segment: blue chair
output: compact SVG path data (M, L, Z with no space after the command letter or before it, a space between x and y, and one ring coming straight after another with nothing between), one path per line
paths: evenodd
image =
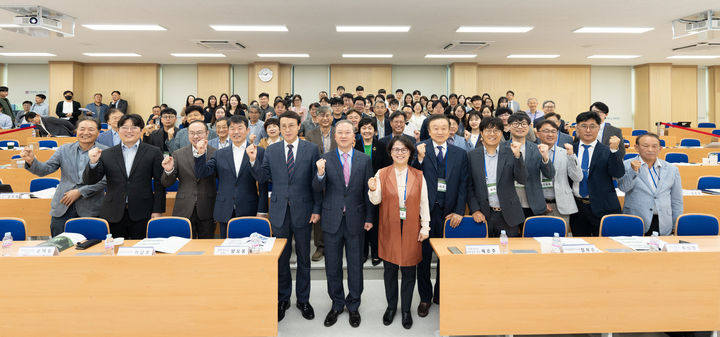
M32 124L28 123L23 123L25 124L21 124L20 127L20 128L24 128L32 126Z
M643 220L639 216L624 214L612 214L603 216L600 223L600 237L623 236L644 236L644 225Z
M665 140L661 139L660 140L660 145L661 147L665 147L666 145L666 144Z
M166 187L166 192L177 192L179 184L179 181L176 179L173 185Z
M272 232L271 225L268 219L260 217L248 216L231 218L227 224L227 238L241 238L248 237L255 232L268 237L272 236Z
M714 123L706 122L702 122L698 124L698 128L715 128L716 126L716 124Z
M575 137L576 135L576 131L573 131L572 133L572 137Z
M16 140L4 140L0 141L0 147L8 147L9 144L13 144L15 147L19 147L19 142Z
M623 142L624 144L629 146L630 145L630 141L627 139L623 139Z
M21 159L21 156L19 155L14 155L10 158L12 159L10 160Z
M39 141L38 142L38 146L41 148L57 148L58 146L58 145L57 141L53 140L41 140Z
M720 177L718 176L702 176L698 178L697 187L697 189L720 189Z
M192 233L191 222L187 218L170 216L166 216L148 220L146 236L148 238L167 238L171 236L176 236L191 239L192 237Z
M717 217L708 214L694 213L680 215L676 221L675 228L675 235L680 236L699 236L703 235L714 236L720 233L719 223Z
M35 178L30 181L30 192L34 192L46 189L51 188L57 187L60 181L58 178Z
M689 158L687 154L683 153L666 153L665 158L666 161L670 163L689 163Z
M637 130L632 130L631 136L638 136L643 135L648 133L648 131L646 130L639 129Z
M716 135L720 135L720 129L715 129L717 130L713 130L712 133L712 134Z
M0 217L0 236L4 236L4 232L5 233L10 231L14 241L22 241L26 240L27 228L25 220L19 218L9 217Z
M534 216L526 219L523 228L523 237L553 237L554 233L558 233L560 237L565 237L567 233L567 224L563 218L552 216Z
M105 219L89 217L81 217L70 219L66 221L64 231L70 233L80 233L88 239L95 239L104 240L109 232L109 224Z
M460 223L455 229L450 226L450 220L445 221L444 228L444 238L487 238L488 236L487 223L479 223L475 222L472 216L464 216Z
M624 161L625 160L637 157L638 155L638 153L626 153L624 157Z
M106 123L101 123L101 130L105 130L109 129L109 125Z
M680 145L680 146L691 147L700 147L701 145L700 140L692 138L685 138L681 140Z

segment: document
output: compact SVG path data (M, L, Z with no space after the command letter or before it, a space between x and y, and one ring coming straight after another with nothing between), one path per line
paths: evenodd
M620 236L618 237L612 237L610 238L624 245L629 248L633 249L635 251L650 251L649 243L652 237L630 236ZM658 239L660 250L664 247L666 243L662 239Z
M133 247L152 247L157 252L173 254L175 253L191 240L189 239L173 236L167 238L147 238L142 240L134 245Z
M244 238L229 238L224 241L220 246L250 246L250 237ZM260 235L261 241L261 248L260 252L271 252L275 242L275 237L267 237Z
M565 237L561 237L561 244L564 245L585 245L589 244L588 242L581 238ZM546 243L551 245L553 240L553 237L536 237L535 240L542 244Z
M698 196L703 195L702 191L700 190L695 189L689 190L683 189L683 196Z

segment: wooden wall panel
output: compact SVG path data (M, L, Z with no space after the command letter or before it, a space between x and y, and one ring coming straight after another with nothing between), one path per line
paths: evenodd
M278 77L279 83L279 91L278 95L283 96L283 97L287 94L293 94L292 81L292 65L288 64L280 64L279 69Z
M0 76L0 85L5 86L8 84L3 82L3 76ZM2 74L4 70L4 66L6 65L0 63L0 74Z
M147 117L151 112L152 107L160 104L159 91L159 64L85 64L83 74L84 85L83 96L87 98L80 102L84 105L90 102L88 97L92 97L94 93L103 93L103 102L107 104L111 101L111 91L116 90L121 91L121 97L129 102L128 112Z
M713 66L708 68L708 94L709 102L708 121L717 123L720 122L720 66Z
M248 96L246 103L248 103L253 100L257 100L260 93L267 92L270 96L270 102L272 102L274 97L280 93L280 81L278 78L280 74L280 63L264 62L266 63L256 63L248 65ZM265 67L269 68L273 72L273 76L271 80L267 82L261 81L258 76L258 72Z
M698 98L697 75L697 66L677 66L673 65L671 69L671 115L672 121L691 121L693 126L697 126L698 112Z
M450 69L451 75L451 83L450 88L451 92L465 94L468 98L476 94L480 94L478 91L478 65L475 63L453 63Z
M48 98L46 102L49 104L49 115L55 117L55 108L58 102L63 101L63 91L70 90L74 92L76 100L81 99L83 88L83 84L82 75L76 74L76 70L82 72L82 65L76 62L64 61L59 62L49 62L49 75ZM85 101L78 101L82 103Z
M650 69L648 64L634 67L635 75L635 105L634 124L635 128L651 130L649 119L650 91L649 73Z
M331 91L334 92L337 86L342 85L346 88L346 92L354 93L357 86L360 85L364 87L366 93L376 93L378 89L385 89L391 93L392 79L392 65L361 65L339 64L334 64L330 66Z
M638 129L655 130L655 122L665 122L673 120L672 113L672 64L648 64L640 65L635 67L635 89L636 93L635 120L634 128ZM697 101L697 93L695 90L695 96L689 99ZM695 115L697 115L697 109L695 109Z
M214 95L219 98L222 93L230 92L230 64L197 64L197 95L205 100L206 104L210 95Z

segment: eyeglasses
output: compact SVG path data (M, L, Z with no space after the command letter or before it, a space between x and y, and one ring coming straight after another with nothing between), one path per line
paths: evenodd
M193 137L198 136L202 137L203 136L208 132L204 131L201 131L199 132L189 132L189 135Z
M511 125L512 127L517 128L526 128L530 125L526 122L513 122Z
M140 127L136 126L123 126L119 128L122 131L136 131L140 130Z
M492 134L500 134L502 131L498 129L492 128L494 129L486 129L482 131L483 133Z
M579 129L592 130L599 128L599 125L595 124L581 124L577 125L578 130Z
M176 118L176 116L171 114L164 114L166 115L162 115L161 118L164 119L168 120Z
M550 135L553 134L557 134L558 132L559 131L552 129L548 129L550 130L541 130L538 132Z
M403 147L404 148L392 148L391 151L392 153L399 154L405 154L409 152L409 150L408 149Z

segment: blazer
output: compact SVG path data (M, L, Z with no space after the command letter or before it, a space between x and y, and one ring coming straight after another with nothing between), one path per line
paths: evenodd
M219 149L219 137L215 137L217 138L210 139L208 142L208 146L210 146L216 149ZM229 145L227 146L231 146L232 142L229 137L229 134L226 140L227 141ZM212 157L211 155L210 157Z
M550 155L553 163L555 174L553 180L553 187L555 195L556 207L559 213L566 215L576 213L578 210L574 198L571 182L579 182L583 179L583 174L578 162L576 154L568 155L566 150L560 146L554 146Z
M128 215L131 221L138 221L151 218L151 213L164 213L166 200L165 189L161 183L163 169L161 165L163 158L162 152L157 147L140 142L129 176L126 172L121 144L104 150L94 168L88 163L83 175L83 182L88 185L98 183L104 176L107 180L107 190L100 213L101 217L112 223L121 222L127 204ZM154 192L152 185L154 178Z
M659 158L656 160L660 165L659 178L656 191L649 178L648 164L643 163L638 173L631 168L630 163L637 158L624 160L625 174L619 181L618 186L620 190L626 193L623 209L623 213L637 215L643 219L645 233L649 230L654 211L658 213L659 235L670 235L677 219L683 212L683 196L680 175L677 167Z
M197 206L197 215L200 220L212 219L214 215L212 211L215 203L216 191L215 174L201 178L197 178L195 174L195 159L193 155L192 146L190 145L177 150L173 155L175 169L169 174L163 170L161 181L162 185L167 188L171 186L177 181L179 181L173 212L173 216L191 218L194 210ZM208 156L213 156L216 150L208 146L207 151Z
M392 164L392 160L387 151L385 146L376 138L373 138L372 143L372 147L370 159L372 164L373 171L373 175L380 169L389 165ZM364 144L362 140L355 142L355 149L359 151L364 153Z
M594 215L599 218L605 215L610 214L621 213L621 209L612 178L620 179L625 173L625 168L623 162L623 154L619 150L614 153L612 153L609 147L598 142L595 146L591 160L588 175L588 189L591 208ZM573 145L575 153L579 154L578 150L579 142L576 141ZM583 160L579 157L579 161Z
M468 168L467 155L466 151L454 145L447 144L447 150L445 154L445 162L446 170L444 173L444 179L446 179L446 188L444 204L442 205L443 215L454 213L461 215L465 215L465 208L467 192L467 172ZM429 207L431 210L438 201L439 203L438 179L443 177L443 173L438 166L434 145L432 139L417 143L426 145L426 155L421 164L418 160L417 156L413 159L411 165L422 172L428 187L428 201Z
M387 115L384 119L384 134L380 135L379 133L377 136L378 138L382 138L384 137L392 134L392 129L390 121ZM377 124L378 122L377 117L372 117L373 121ZM376 130L378 130L377 128L376 126Z
M556 175L553 164L549 159L547 163L543 163L541 155L536 144L527 139L525 143L524 165L526 172L526 179L525 190L529 205L535 215L542 215L547 211L545 199L542 191L541 180L541 174L546 178L552 178ZM510 148L510 141L499 144L505 147L512 152Z
M104 145L107 147L112 147L119 144L113 144L113 138L112 131L113 130L109 129L107 131L101 132L96 141L96 142Z
M252 171L248 157L244 154L239 173L237 177L232 147L231 146L215 151L214 157L210 154L209 147L207 153L194 160L195 177L206 178L212 177L214 186L214 176L218 179L218 188L214 203L213 217L217 222L228 223L235 211L235 216L254 216L260 213L268 213L268 198L267 183L257 183ZM256 164L263 161L265 150L259 147L257 151Z
M39 125L36 126L39 136L43 137L48 136L48 132L53 136L72 136L76 128L74 124L70 121L58 118L50 117L41 117L42 123L44 125L44 129Z
M106 184L105 178L94 184L84 184L82 174L85 166L80 166L82 162L79 152L79 142L74 143L64 144L57 148L53 154L46 162L42 162L36 157L31 166L26 164L24 168L33 174L42 177L61 169L61 177L60 182L51 201L50 215L54 217L62 217L67 211L68 207L60 202L64 193L77 188L82 195L74 204L76 211L80 217L97 217L100 212ZM103 150L108 147L95 142L95 146Z
M322 135L320 127L307 131L305 138L305 140L317 146L319 150L319 154L323 154L324 150L322 140ZM335 131L334 127L331 127L330 134L330 151L331 151L337 148L337 144L334 137Z
M363 241L364 223L373 223L374 209L369 201L367 181L374 175L370 158L362 152L357 150L352 150L350 177L348 185L346 187L343 172L343 166L341 162L339 150L335 149L321 156L326 162L325 176L319 178L317 174L313 177L313 191L323 195L322 202L321 224L323 232L333 234L337 233L343 216L345 216L347 229L352 235L356 235L359 241Z
M624 144L623 137L621 129L617 128L613 126L608 123L605 123L602 139L602 144L609 146L609 141L612 136L616 136L621 139L620 143L619 150L622 154L621 158L624 158L626 151Z
M508 101L508 108L509 108L514 112L518 112L519 108L520 110L519 104L517 101L513 100L512 101Z
M165 141L168 151L172 154L177 150L183 147L190 145L190 142L188 136L188 128L184 126L184 128L177 130L174 135L173 139ZM208 139L212 139L218 137L215 131L209 128L208 133Z
M159 148L164 152L169 151L165 140L166 132L162 126L160 129L154 131L148 136L143 136L143 142L150 144ZM181 130L174 126L174 135L178 135L178 131Z
M451 135L454 141L452 145L462 149L462 150L467 152L468 150L468 146L467 142L464 137L456 134L452 134L454 135Z
M66 116L63 112L63 106L64 100L61 100L56 106L56 115L59 117L70 117L69 122L73 124L73 126L78 119L78 117L83 113L78 109L82 108L80 103L76 101L72 101L73 109L72 113L70 116Z
M523 157L515 158L509 146L503 146L499 145L497 149L498 153L498 160L496 177L498 198L502 209L502 215L508 225L513 226L521 224L525 219L520 202L514 187L514 181L522 184L526 183L526 173ZM488 192L485 173L485 161L484 156L485 150L483 145L479 145L476 149L468 152L468 170L470 177L467 181L467 194L468 206L471 214L476 211L480 211L484 214L489 214L491 210L488 199Z
M320 214L322 197L320 193L313 192L312 181L317 172L316 163L320 156L317 150L317 146L307 141L299 140L295 160L293 176L289 177L286 163L285 142L283 141L269 145L261 161L257 159L251 170L259 184L264 184L269 182L273 183L273 191L271 195L269 206L269 217L272 227L279 231L287 231L287 228L283 228L286 210L291 209L291 222L301 227L312 226L309 222L311 214Z
M111 108L116 108L120 110L125 114L129 113L128 112L128 102L125 100L121 98L116 102L113 103L112 101L107 105Z

